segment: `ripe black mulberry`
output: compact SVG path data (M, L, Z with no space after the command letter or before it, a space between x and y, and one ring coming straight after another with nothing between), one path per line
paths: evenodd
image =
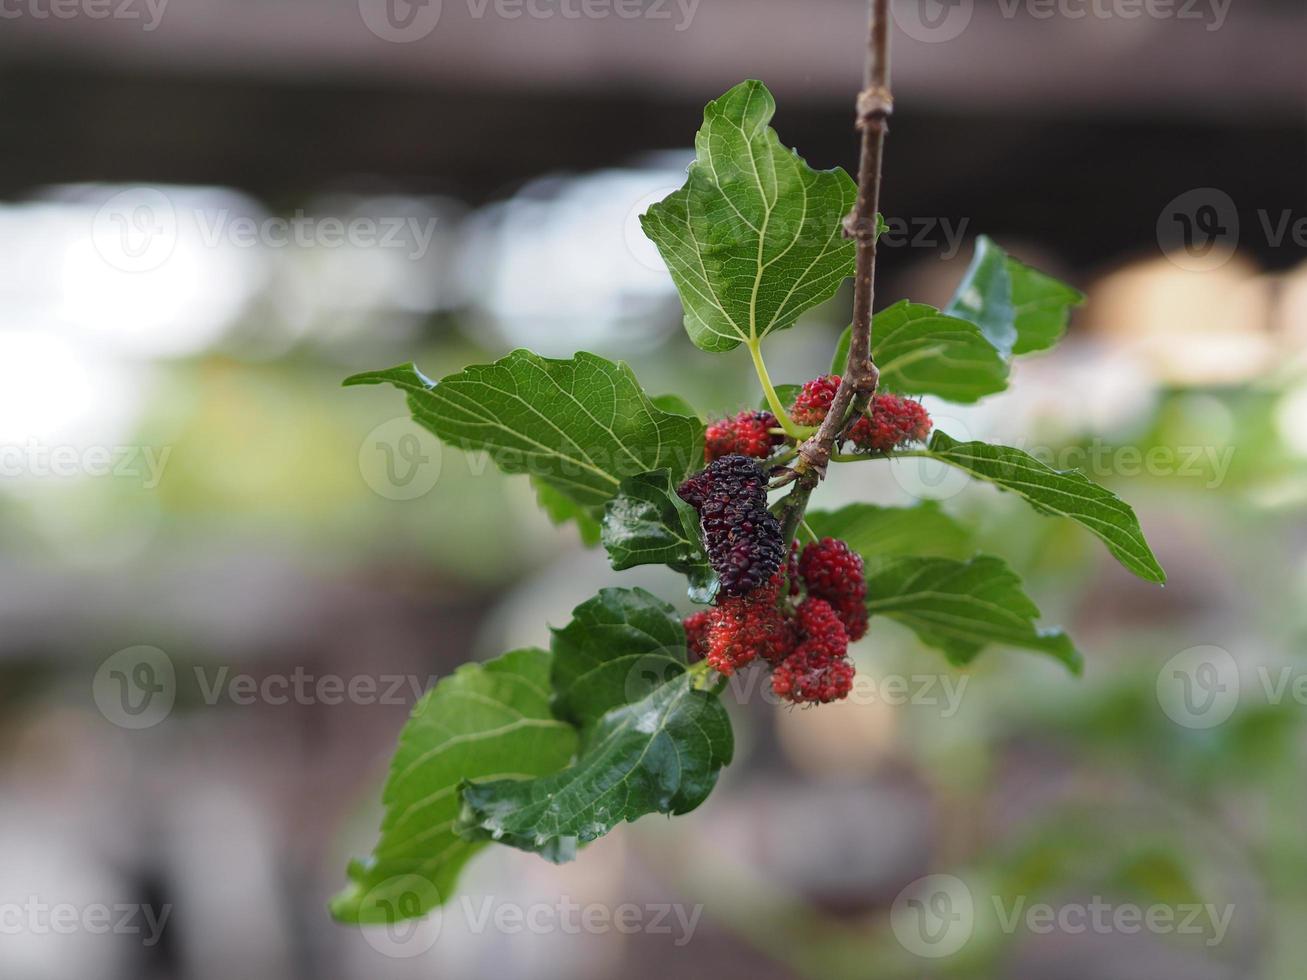
M767 510L767 476L757 460L741 455L729 455L713 461L705 470L685 481L678 490L679 495L699 511L701 528L710 564L720 577L722 594L729 596L743 596L764 585L780 567L786 556L779 521Z

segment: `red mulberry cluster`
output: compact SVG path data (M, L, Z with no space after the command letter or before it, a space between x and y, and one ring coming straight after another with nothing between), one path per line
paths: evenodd
M832 404L841 381L840 375L830 375L811 380L805 383L796 398L790 411L791 418L800 425L809 426L819 426L825 418Z
M768 510L766 494L767 478L759 463L750 457L731 455L713 461L703 471L687 480L678 489L678 494L699 512L701 528L710 563L720 579L722 595L743 597L768 582L786 558L780 523Z
M772 689L777 695L796 704L827 703L849 695L855 670L847 655L849 643L867 633L866 586L862 559L843 542L829 537L803 548L784 548L779 522L766 510L766 475L756 459L733 453L716 460L678 487L678 494L697 509L710 561L722 582L715 606L684 620L688 650L724 677L760 658L772 667Z
M768 412L744 411L731 418L719 420L708 427L705 438L705 456L707 463L732 454L764 459L770 455L773 449L783 441L783 437L770 431L780 426L775 416Z
M797 626L801 639L793 651L775 669L772 676L772 688L776 694L794 703L826 703L844 698L851 691L854 669L847 657L848 636L834 609L825 600L809 597L800 604L797 614Z
M929 414L919 402L898 395L886 393L873 396L865 417L857 420L849 431L849 440L863 450L886 453L910 443L924 441L933 427ZM804 384L791 409L791 416L798 423L808 426L819 426L829 411L840 383L840 375L830 375L814 379Z
M865 603L867 591L862 558L850 549L845 542L830 537L806 546L799 560L799 572L809 597L824 600L831 607L842 622L849 641L855 641L867 634L868 614Z
M878 394L873 398L867 415L857 421L849 432L850 440L861 449L885 453L909 443L923 441L928 437L932 427L930 416L919 402L893 394Z
M779 663L794 650L797 639L794 623L778 603L780 583L778 575L770 583L747 596L723 598L714 609L689 617L685 622L689 643L700 645L710 666L719 673L729 676L737 669L760 657L773 664Z
M827 703L846 697L851 689L855 669L847 657L848 637L837 613L825 600L809 597L799 604L796 614L778 604L779 578L747 597L728 597L712 610L695 614L685 621L691 644L701 644L711 668L727 677L760 656L773 667L772 688L777 695L794 703Z

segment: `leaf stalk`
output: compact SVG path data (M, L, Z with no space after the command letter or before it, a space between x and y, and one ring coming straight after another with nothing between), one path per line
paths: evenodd
M760 341L755 339L744 342L751 355L755 371L772 413L777 419L787 436L797 440L804 438L804 434L791 418L781 402L772 382L761 351Z

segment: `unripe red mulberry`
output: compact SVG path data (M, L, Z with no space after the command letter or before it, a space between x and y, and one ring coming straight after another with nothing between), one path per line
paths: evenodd
M806 546L799 560L799 570L809 596L824 600L831 606L842 622L849 640L854 641L862 638L867 631L868 615L865 605L866 589L863 559L842 541L830 537Z
M841 376L832 374L805 382L790 411L791 418L798 424L806 426L819 426L825 418L832 404L841 381Z
M849 432L849 439L861 449L885 453L910 443L924 441L930 434L932 424L928 411L918 402L895 394L878 394L872 399L867 415L857 421Z
M797 611L797 623L805 642L817 642L823 645L831 657L843 656L846 652L848 640L847 635L832 606L827 602L819 598L809 597L799 604Z
M821 598L850 594L860 590L865 593L863 574L864 567L861 557L850 549L844 541L828 537L805 546L799 560L799 572L809 592Z
M855 672L853 665L846 659L826 661L819 655L814 656L806 644L802 645L772 673L772 686L775 694L796 704L811 703L828 703L843 699L850 693Z
M800 604L798 612L798 629L802 638L794 650L772 673L772 687L776 694L794 703L825 703L844 698L851 691L854 668L847 658L848 637L834 609L824 600L810 597Z
M683 483L677 493L699 511L701 528L710 564L717 573L725 596L744 596L766 583L779 568L785 556L780 523L767 509L767 478L757 460L740 455L730 455L714 461L703 471Z
M769 412L744 411L731 418L719 420L708 427L705 436L705 458L708 463L727 455L736 454L763 459L770 455L773 449L783 441L783 437L770 431L779 427L776 417Z
M726 597L710 612L707 633L707 660L711 667L723 675L729 675L759 656L772 663L779 663L794 650L796 638L795 630L791 621L776 604L774 591L764 588L747 597Z
M828 600L845 628L849 641L854 642L861 639L866 635L869 625L869 612L867 608L864 595L851 595L835 599Z
M708 650L708 631L711 621L711 611L705 610L693 614L683 620L683 625L685 630L687 643L688 659L693 662L704 658Z

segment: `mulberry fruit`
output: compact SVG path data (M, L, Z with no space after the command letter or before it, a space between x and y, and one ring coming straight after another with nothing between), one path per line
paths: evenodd
M697 510L701 509L708 497L713 483L713 478L707 467L706 469L686 479L677 489L677 494L685 501Z
M731 418L719 420L708 427L705 438L705 458L708 463L725 456L734 454L763 459L770 455L773 449L783 441L783 437L770 431L780 426L775 416L768 412L744 411Z
M683 623L687 641L688 659L692 661L702 660L707 654L708 648L708 632L711 622L712 615L711 611L706 610L695 613L684 619Z
M845 657L832 662L822 658L820 652L815 652L805 642L772 673L772 686L775 694L796 704L811 703L828 703L845 698L851 692L854 669Z
M865 585L863 579L863 562L860 556L851 550L844 541L828 537L808 545L803 551L799 561L799 572L809 592L821 598L849 594L861 590L865 595Z
M772 688L776 694L794 703L826 703L844 698L851 691L854 669L847 657L848 636L834 608L824 600L810 597L800 604L798 611L798 629L801 639L795 648L772 673Z
M780 523L767 509L767 479L759 463L750 457L730 455L714 461L703 471L684 482L678 489L678 494L699 511L701 528L710 563L721 580L721 593L726 596L744 596L768 582L786 559Z
M829 601L844 626L850 642L854 642L861 639L866 635L869 625L869 613L865 603L865 596L848 596Z
M831 657L843 656L847 648L847 636L833 609L827 601L817 598L809 597L799 604L797 615L798 624L805 641L815 641L825 644Z
M796 397L790 412L791 418L800 425L809 426L819 426L825 418L832 404L841 381L840 375L829 375L806 382Z
M706 657L710 666L724 676L760 657L774 664L782 662L794 650L797 637L793 623L777 605L774 591L764 588L747 597L726 597L709 614Z
M864 450L885 453L909 443L923 441L929 436L932 426L929 414L919 402L893 394L880 394L873 397L867 415L857 421L849 432L849 438L855 445Z
M869 616L865 606L866 590L863 559L844 542L830 537L806 546L799 560L799 571L809 596L824 600L831 606L843 624L850 641L859 640L866 634Z

